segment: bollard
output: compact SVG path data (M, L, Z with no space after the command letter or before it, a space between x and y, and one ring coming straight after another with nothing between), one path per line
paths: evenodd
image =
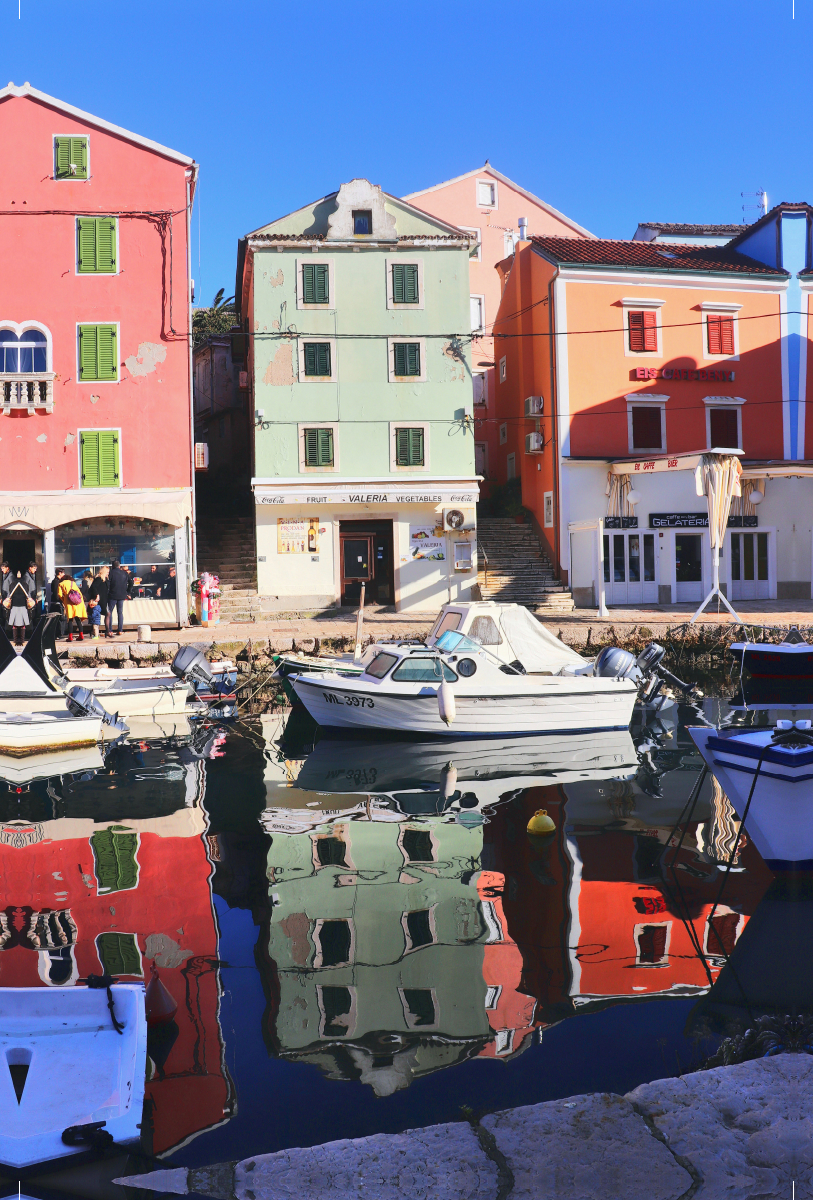
M146 624L139 624L137 630L137 641L141 643L147 643L152 641L151 627Z

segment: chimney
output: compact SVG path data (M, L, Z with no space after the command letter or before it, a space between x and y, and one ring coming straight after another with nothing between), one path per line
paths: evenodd
M519 237L521 241L526 241L528 238L527 226L528 222L526 217L521 217L518 219L519 233Z

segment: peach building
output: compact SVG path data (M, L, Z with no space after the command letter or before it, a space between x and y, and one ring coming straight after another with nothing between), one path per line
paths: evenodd
M710 589L711 567L705 498L696 493L695 468L704 449L719 448L739 454L743 464L743 496L734 502L719 566L723 590L731 600L811 597L811 524L798 516L813 503L813 448L806 424L808 295L813 284L810 235L813 207L783 203L730 239L706 237L711 226L677 241L639 234L631 241L590 240L534 235L499 265L505 289L494 328L498 377L496 407L501 434L496 478L522 477L522 498L578 606L699 603Z
M500 439L495 411L495 371L494 344L491 332L501 298L501 287L495 264L513 254L519 239L530 234L574 238L593 238L591 233L563 214L496 170L486 161L484 167L405 197L413 206L476 235L477 243L470 260L471 326L474 337L471 360L473 378L476 449L475 469L486 481L495 479Z

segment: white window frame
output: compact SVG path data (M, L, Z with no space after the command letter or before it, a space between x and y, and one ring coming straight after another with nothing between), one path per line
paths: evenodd
M501 384L507 381L507 356L502 356L499 361L499 380Z
M425 306L424 291L424 267L423 258L405 255L385 256L386 306L388 310L401 311L423 311ZM392 282L392 267L397 264L418 266L418 291L419 295L417 303L395 303L392 298L393 291Z
M351 1005L350 1012L346 1015L348 1022L345 1037L351 1038L356 1028L358 1016L357 1007L357 990L354 985L340 984L332 984L325 982L316 985L317 1003L320 1016L319 1025L319 1036L326 1040L336 1038L340 1040L337 1034L325 1034L326 1014L324 1004L323 991L325 987L344 986L351 996Z
M507 422L504 422L499 425L499 444L503 445L507 444Z
M116 427L105 425L94 427L80 426L76 432L77 462L77 486L83 495L104 494L118 493L124 488L124 448L121 427ZM82 483L81 436L83 432L101 432L99 431L112 432L118 434L119 444L119 474L120 482L118 487L108 488L85 488Z
M320 840L334 839L342 842L345 848L346 869L355 871L356 867L350 851L350 842L348 838L343 836L346 826L338 827L334 826L329 832L311 834L311 849L312 863L315 871L325 870L334 864L320 864L316 847ZM334 458L335 456L335 437L334 439ZM319 428L325 428L325 425L320 425Z
M306 337L298 336L297 343L298 371L298 382L310 385L317 385L336 382L338 377L337 368L336 337L311 335ZM331 353L331 376L309 376L305 375L304 348L306 343L329 343Z
M481 177L476 179L476 188L475 192L476 206L481 209L490 210L498 210L499 204L498 186L496 181L488 177ZM484 203L480 201L480 188L481 184L487 184L492 188L493 202L489 203Z
M483 460L483 468L482 472L483 478L488 478L488 443L485 441L479 441L475 443L475 449L480 448Z
M388 361L388 379L390 383L407 383L425 382L427 378L426 349L426 339L422 337L414 337L400 336L398 337L389 337L387 341ZM418 343L420 348L421 373L416 376L395 376L394 371L394 346L399 343L406 344Z
M67 133L54 133L52 136L52 170L51 177L53 181L61 183L72 182L76 182L85 184L89 182L92 174L91 161L91 138L88 132L74 132ZM87 145L87 177L83 179L71 176L64 178L59 178L56 174L56 141L58 137L85 138Z
M669 965L669 955L671 939L672 921L648 921L636 923L633 932L636 955L636 969L652 969L665 967ZM640 961L640 948L639 939L644 929L652 926L665 927L666 931L666 939L663 957L657 963L644 963Z
M479 326L472 326L471 333L484 333L486 323L485 310L485 294L470 293L470 312L471 310L472 301L479 301L480 312L481 318L481 322Z
M708 396L703 398L703 403L706 407L705 411L706 431L706 448L712 448L711 435L711 426L710 417L712 408L734 408L737 413L738 445L730 449L742 449L742 407L746 402L745 398L724 396Z
M46 340L46 373L53 372L53 349L52 336L49 328L39 322L31 320L24 321L19 324L11 320L0 319L0 333L5 330L12 331L18 339L23 332L32 329L42 333Z
M659 311L664 306L665 300L654 298L634 298L626 297L621 299L620 303L622 307L623 321L624 355L634 359L648 359L663 358L662 323ZM657 351L632 351L629 347L629 311L655 311L657 315L656 320Z
M508 454L506 460L506 482L516 478L517 478L516 458L516 454L512 452L513 453Z
M473 395L473 402L475 406L487 407L488 403L488 371L472 371ZM478 400L474 394L474 380L482 380L482 399Z
M76 382L78 386L97 387L118 386L122 381L121 368L121 333L120 322L98 318L84 319L76 322L75 342L76 346ZM98 326L103 324L116 326L116 336L117 356L119 360L116 364L117 378L113 380L82 380L81 375L81 362L79 332L81 326Z
M336 307L334 259L317 254L295 258L296 268L296 309L302 311L333 311ZM328 265L328 281L329 301L325 304L306 304L303 297L302 267L307 264ZM309 341L314 340L308 337Z
M744 306L734 303L710 302L702 302L700 306L702 317L702 323L701 332L702 336L701 357L705 362L728 362L739 361L740 353L738 312ZM730 355L723 354L717 355L711 355L708 350L708 314L733 317L734 353Z
M543 492L543 516L545 528L554 528L553 498L553 490Z
M389 422L390 470L394 474L406 473L413 474L427 471L429 467L429 434L430 422L400 420ZM420 428L423 432L424 462L423 466L397 466L396 437L396 431L402 428Z
M75 216L75 251L74 276L84 278L92 278L100 276L111 278L119 274L121 269L120 264L120 243L119 239L120 221L118 217L101 213L80 213ZM115 223L115 248L116 270L112 272L79 272L79 220L86 217L114 219ZM65 182L63 179L58 182Z
M327 421L311 421L299 423L297 427L298 449L299 469L300 473L329 473L336 472L339 468L339 433L340 423ZM310 467L305 465L304 432L312 428L328 428L333 431L334 463L332 467Z
M627 404L628 441L628 451L629 455L644 453L667 453L665 406L670 396L661 394L648 394L640 393L629 394L625 397ZM634 407L656 407L661 409L661 437L662 445L658 447L633 447L633 424L632 415Z
M401 923L405 941L404 955L416 952L438 944L436 917L436 903L428 906L430 932L432 937L431 942L418 946L412 946L407 921L407 917L411 911L426 911L426 909L413 909L403 912L401 916ZM405 869L409 869L411 864L405 863Z
M482 237L481 228L477 227L469 227L460 225L459 228L463 231L476 235L477 243L474 253L470 254L469 262L482 262Z
M519 240L519 235L518 231L505 229L503 230L504 246L504 258L512 257L515 253L516 249L516 245Z
M406 988L403 986L399 986L398 991L403 1011L405 1024L408 1029L437 1029L439 1024L440 1014L438 1000L435 987L427 988ZM434 1007L435 1019L431 1026L427 1025L417 1025L408 1008L405 997L405 990L410 990L429 991L432 997Z
M498 1009L499 1004L502 992L502 984L487 985L484 1007L486 1011L494 1011Z
M313 924L312 939L314 948L313 963L314 969L334 970L344 966L351 965L355 962L356 940L355 924L352 918L338 916L334 918L319 918ZM318 936L325 922L332 919L344 920L350 928L350 940L349 957L341 963L333 964L327 967L323 966L321 949L317 950Z

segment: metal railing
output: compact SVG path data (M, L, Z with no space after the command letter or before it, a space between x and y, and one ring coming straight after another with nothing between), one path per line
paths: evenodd
M486 553L478 540L477 544L478 568L481 560L483 563L483 569L484 577L483 584L486 588L488 585L488 581L487 577L488 573L488 565L489 561Z
M35 374L0 374L0 407L3 412L24 411L32 413L39 408L49 413L53 412L53 383L55 376L54 372Z

